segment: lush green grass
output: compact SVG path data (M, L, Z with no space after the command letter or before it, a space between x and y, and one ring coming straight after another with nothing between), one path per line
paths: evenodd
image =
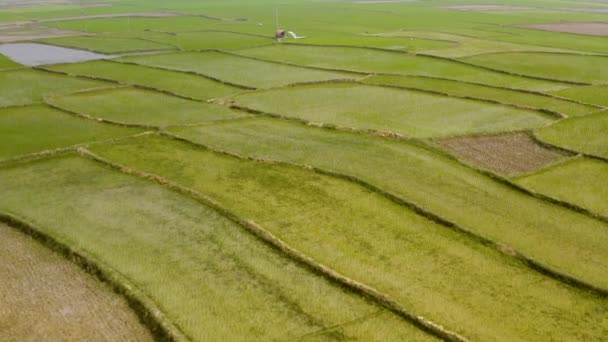
M137 51L175 50L173 46L147 40L134 38L103 37L89 36L78 36L74 37L65 37L39 40L42 42L55 45L73 48L89 50L108 54L123 53Z
M35 224L45 233L89 255L104 267L121 274L153 301L192 340L287 340L354 320L382 310L360 297L348 292L293 262L219 214L195 201L147 181L124 175L82 158L69 156L0 169L0 183L4 193L0 201L0 210L18 215ZM424 340L429 338L404 321L390 317L385 321L377 321L377 330L367 330L355 338ZM335 331L334 338L346 338L341 331Z
M112 61L95 61L91 62L48 66L49 69L64 72L75 75L80 75L105 78L114 80L125 83L136 85L146 86L169 91L179 95L193 98L203 100L225 96L236 93L243 92L243 90L198 76L185 73L164 70L135 65L111 62Z
M457 331L474 340L497 339L512 340L575 336L582 332L589 338L603 336L608 330L606 301L595 299L582 292L565 287L451 230L437 225L382 197L354 184L320 175L308 170L241 160L198 149L189 145L160 138L143 138L111 146L96 146L94 151L109 159L140 169L158 174L205 193L245 218L251 219L265 227L294 247L346 275L370 285L398 300L404 307Z
M480 174L448 158L404 142L339 132L271 119L257 118L231 123L176 129L172 130L181 136L218 148L246 155L311 165L355 176L412 202L479 235L515 248L545 265L608 289L607 267L603 260L608 257L608 226L584 216L523 194Z
M13 68L21 66L8 58L3 55L0 54L0 70L4 69L8 69Z
M602 37L554 32L549 32L537 30L518 28L513 28L501 27L500 30L508 34L495 37L496 40L506 41L524 44L545 46L550 47L605 54L608 53L608 46L606 43L606 38ZM558 22L565 19L563 18L553 21L545 18L537 21L529 21L526 23L547 23ZM605 17L596 17L596 20L591 20L587 19L581 21L597 21L600 22L605 21ZM587 7L591 3L586 3L583 7Z
M425 54L447 57L456 58L485 53L512 51L559 51L561 50L539 46L534 46L497 41L492 37L481 39L463 35L440 32L424 31L397 31L382 34L382 36L391 37L401 37L405 38L410 37L418 39L435 39L447 42L452 42L451 46L445 47L432 48L424 51Z
M332 84L294 87L245 94L234 98L239 105L271 113L276 113L313 122L328 123L340 126L393 132L412 137L432 137L518 130L542 126L551 122L550 118L533 112L511 108L504 106L454 98L413 91L374 86L354 84Z
M62 94L68 93L80 90L110 86L113 85L103 82L78 79L44 72L27 69L19 70L0 72L0 107L35 103L41 101L44 96Z
M199 30L207 28L211 25L216 23L216 21L200 17L167 17L165 18L114 18L92 19L77 20L46 23L45 25L62 29L100 33L120 33L125 32L130 33L139 32L143 32L147 30L156 31L167 31L174 32Z
M305 30L306 34L311 36L305 39L299 40L285 40L290 43L297 43L321 45L336 45L359 46L375 47L379 48L395 50L416 51L424 51L430 49L435 49L448 47L454 45L453 43L439 40L405 37L393 37L373 35L358 34L354 35L350 34L346 34L328 33L321 30L316 31L312 30Z
M142 124L156 126L165 126L198 123L233 118L245 115L231 110L226 107L217 105L182 99L160 93L132 88L120 88L95 92L81 93L52 98L47 101L52 104L68 110L116 122L132 124Z
M577 151L606 158L608 158L608 145L606 142L606 132L608 132L608 111L598 113L583 117L564 120L550 126L537 130L536 135L545 142Z
M0 159L14 157L19 155L37 152L44 150L59 148L81 143L108 139L140 133L141 131L136 129L117 127L75 117L48 107L39 105L24 107L17 107L0 110L0 136L2 140L0 147Z
M128 57L123 60L144 65L166 68L176 70L197 72L229 82L250 87L263 88L275 87L287 85L292 83L318 81L337 79L352 78L350 74L325 71L320 71L243 58L216 52L206 52L202 53L194 52L192 53L180 53L133 57Z
M388 75L384 76L373 76L364 80L365 83L398 86L435 91L457 96L493 100L498 102L539 109L543 109L565 114L569 116L581 116L598 110L597 108L576 103L552 97L539 95L525 92L489 87L472 84L465 84L455 81L408 76L395 76Z
M430 76L513 88L546 91L564 89L564 85L559 83L536 80L503 74L436 58L417 56L402 53L355 48L330 47L301 46L284 44L274 46L240 50L239 54L266 59L316 67L352 70L371 73L386 73L408 75Z
M462 60L472 63L521 74L560 80L588 83L608 83L608 57L602 56L592 56L568 54L534 53L514 52L512 53L502 53L481 55L465 58Z
M608 106L608 85L606 86L596 85L598 86L587 86L575 87L556 92L554 94L561 96L584 102L596 104L604 106Z
M571 202L595 212L608 217L608 181L608 165L604 162L582 158L546 169L539 172L516 179L516 182L535 191L557 198L564 201Z
M236 49L272 43L276 41L270 36L265 37L227 32L213 31L200 31L196 32L184 32L173 35L166 35L155 37L155 40L171 44L179 47L184 50L223 49L223 50Z

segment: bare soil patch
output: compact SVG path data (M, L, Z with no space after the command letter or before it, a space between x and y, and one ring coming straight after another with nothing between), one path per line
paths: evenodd
M458 11L509 11L526 10L530 10L534 8L519 6L497 5L464 5L460 6L445 6L439 8Z
M567 156L560 152L543 147L526 134L521 133L488 136L466 137L450 138L436 141L448 151L470 164L502 174L509 175L532 172Z
M594 23L590 22L584 23L576 23L572 22L570 23L539 24L523 25L517 27L523 28L534 29L547 31L578 34L598 36L608 36L608 23Z
M145 327L141 324L124 299L116 294L72 263L55 254L29 237L5 225L0 224L0 341L152 341L152 337Z

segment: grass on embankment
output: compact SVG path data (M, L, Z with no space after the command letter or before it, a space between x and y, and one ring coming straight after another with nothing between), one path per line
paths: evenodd
M56 71L77 75L109 79L128 84L150 87L174 93L183 96L203 100L225 96L236 93L243 92L243 90L198 76L180 72L176 72L129 64L125 64L108 61L95 61L91 62L47 66L46 68Z
M120 60L144 65L164 68L181 71L187 71L199 73L219 79L226 82L254 88L266 88L283 86L294 83L354 78L351 74L328 71L316 70L254 60L216 52L188 52L168 54L128 57Z
M139 124L157 126L163 126L209 122L209 121L233 118L246 115L223 106L183 99L155 92L132 88L119 88L94 92L80 93L47 99L48 103L67 110L111 121L129 124Z
M566 119L546 127L537 130L535 133L537 137L544 141L557 146L580 152L605 158L608 158L608 144L606 139L608 130L608 111L604 111L595 114L583 117Z
M239 159L199 149L189 144L159 137L144 137L113 145L95 146L92 151L113 161L162 176L180 184L206 194L242 217L257 222L295 248L339 272L388 294L409 311L432 320L473 340L495 339L508 341L528 339L541 340L556 338L596 338L608 332L606 301L569 287L529 269L516 261L444 227L440 226L389 200L358 185L303 169Z
M525 187L541 193L564 201L573 203L599 214L608 217L608 175L608 164L605 162L583 158L581 158L543 170L539 172L514 179L519 184Z
M63 94L85 89L112 86L110 83L91 80L85 80L28 69L0 72L0 107L9 106L30 104L42 101L43 96Z
M543 91L558 90L568 86L561 83L518 77L442 59L387 51L374 50L363 48L326 47L318 46L299 46L292 44L285 44L264 47L240 50L238 54L270 60L323 68L352 70L369 73L385 73L406 75L430 76L476 83L520 89Z
M196 127L172 129L176 134L201 143L241 154L310 165L354 176L409 201L486 238L514 248L544 265L563 273L573 276L599 287L608 288L608 267L605 262L608 257L608 226L593 219L524 194L489 178L449 158L405 142L310 127L274 119L255 118L233 123L225 123Z
M15 68L21 66L10 59L1 54L0 55L0 70L5 69Z
M147 181L113 171L91 160L73 156L56 158L0 168L0 187L4 190L0 202L0 211L8 212L30 221L44 233L88 255L105 269L118 273L151 299L173 324L194 341L225 340L287 340L352 321L380 311L379 307L349 292L293 262L213 210L194 200ZM333 334L333 338L371 340L429 340L428 336L404 321L391 316L372 330L358 331L354 328L363 321Z
M475 101L455 98L414 91L350 83L344 84L310 85L248 93L234 98L238 105L268 113L278 114L313 122L333 124L342 127L350 127L363 130L370 129L379 131L392 132L411 137L431 137L500 132L527 129L546 125L551 122L551 118L535 112Z
M569 101L553 97L531 93L472 84L466 84L455 81L436 79L408 76L395 76L386 75L367 78L362 82L367 83L420 89L439 92L455 96L485 99L513 105L546 110L571 116L582 116L598 110L598 108ZM558 91L557 95L562 95ZM591 101L586 102L595 103Z
M127 128L104 124L81 118L78 118L60 111L41 105L32 105L34 106L8 108L0 110L0 136L3 140L0 144L0 159L15 157L20 155L38 152L51 149L59 148L81 143L110 139L141 133L140 129Z

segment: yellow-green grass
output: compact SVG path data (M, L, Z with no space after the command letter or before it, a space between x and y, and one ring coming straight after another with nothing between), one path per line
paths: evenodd
M387 132L392 132L411 137L430 137L499 132L527 129L546 125L551 122L551 118L535 112L470 100L460 99L414 91L351 83L345 84L310 85L249 93L234 98L242 106L269 113L274 113L318 123L327 123L343 127L350 127L358 129L370 129Z
M0 55L0 70L5 69L15 68L21 66L8 58L1 54Z
M601 215L608 217L608 175L608 164L604 162L585 158L581 158L546 169L539 172L515 179L517 183L532 190L558 199L566 202L570 202L584 208Z
M148 181L113 171L91 160L72 155L18 165L6 166L0 169L0 187L4 190L0 202L0 211L7 212L31 223L44 233L88 256L105 270L116 273L154 303L169 320L189 338L195 341L224 340L289 340L327 328L346 323L380 311L379 307L295 263L218 213L196 201ZM377 321L377 329L354 335L364 340L428 340L427 336L405 321L391 317L384 321ZM346 338L340 331L336 331L333 338Z
M322 45L334 45L357 46L375 47L379 48L395 50L414 51L425 51L431 49L446 48L454 45L454 43L440 40L416 38L410 37L392 37L375 35L357 34L346 34L330 33L319 30L305 30L306 34L311 36L305 39L297 40L288 40L289 43L296 43Z
M226 96L232 94L241 92L244 90L198 76L184 73L165 70L130 64L119 63L108 61L92 61L92 62L68 64L56 65L45 67L51 70L77 75L109 79L128 84L150 87L171 92L183 96L203 100Z
M501 53L480 55L464 58L461 60L471 63L484 66L515 73L539 77L569 81L596 84L603 84L608 83L608 57L604 56L579 55L573 54L535 53L517 52L510 53Z
M88 50L109 54L122 53L137 51L175 50L175 47L165 44L142 39L132 38L107 37L103 36L99 37L91 36L77 36L73 37L63 37L38 40L41 42L66 47Z
M176 70L195 72L214 77L221 80L245 86L260 88L266 88L283 86L294 83L332 80L352 78L352 75L344 73L308 69L249 59L216 52L191 52L189 53L180 53L129 57L124 59L125 61L134 62L139 64Z
M535 133L537 137L544 141L557 146L576 151L605 158L608 158L608 144L606 140L608 129L608 111L605 111L583 117L566 119L544 128L538 129Z
M329 47L313 46L300 46L292 44L282 44L273 46L239 50L238 54L264 59L322 68L351 70L370 73L385 73L407 75L430 76L512 88L543 91L565 89L565 84L514 76L470 66L447 60L395 52L374 50L362 48Z
M597 85L595 86L587 86L575 87L556 92L553 94L576 100L608 107L608 85L603 86L601 85Z
M598 108L592 106L580 104L576 102L538 94L473 84L464 84L460 82L440 79L433 79L421 77L407 76L380 75L367 78L362 82L367 83L421 89L439 92L460 97L468 97L480 99L485 99L518 106L547 110L557 113L561 113L570 116L581 116L598 110Z
M433 48L425 50L424 54L455 58L463 57L485 53L516 51L546 51L553 52L566 51L547 47L528 45L497 41L490 37L484 39L450 33L426 31L409 31L405 30L379 34L384 37L401 37L405 38L410 37L418 39L435 39L448 42L452 42L452 46Z
M184 99L156 92L133 88L118 88L93 92L79 93L46 99L48 103L66 110L120 123L156 126L164 126L199 123L234 118L245 114L233 111L226 107L218 105Z
M196 32L182 32L177 34L158 36L152 39L161 42L171 44L185 50L221 49L224 50L236 49L272 43L276 41L269 34L268 37L228 32L214 31L198 31Z
M33 153L51 149L66 147L77 144L127 136L143 132L137 129L118 127L75 117L57 110L41 105L31 105L33 106L8 108L0 110L0 159L15 157L20 155Z
M428 318L473 340L491 339L508 341L529 339L576 338L597 338L608 332L608 302L550 279L499 253L444 227L440 226L385 198L353 183L321 175L309 170L262 163L234 158L199 149L188 144L158 137L146 137L110 146L95 146L92 151L115 162L159 175L206 194L244 218L253 220L298 250L350 277L373 287L389 295L410 311Z
M113 86L109 83L91 80L85 80L58 75L45 72L27 69L16 70L0 72L0 107L29 104L42 101L43 97L48 95L63 94L86 89Z
M599 287L608 288L608 267L604 261L608 258L608 225L588 217L543 201L522 193L483 175L449 158L405 142L305 126L300 124L265 118L253 118L234 123L227 122L215 125L172 129L178 135L206 145L244 155L309 165L357 177L458 225L478 235L516 249L544 265L562 273L571 275Z

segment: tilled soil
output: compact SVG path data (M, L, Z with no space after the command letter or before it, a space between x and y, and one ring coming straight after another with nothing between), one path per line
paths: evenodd
M587 35L600 36L608 36L608 23L595 22L581 23L577 23L570 22L566 23L542 24L521 25L517 27L555 32L570 33Z
M548 149L538 144L530 137L527 134L521 133L499 135L471 137L461 137L438 140L437 142L449 152L455 155L464 161L476 166L496 172L501 174L508 175L531 172L566 157L565 155L554 150Z
M8 226L0 224L0 341L152 341L152 337L148 331L139 321L124 299L83 271L79 267L47 249L29 237Z

